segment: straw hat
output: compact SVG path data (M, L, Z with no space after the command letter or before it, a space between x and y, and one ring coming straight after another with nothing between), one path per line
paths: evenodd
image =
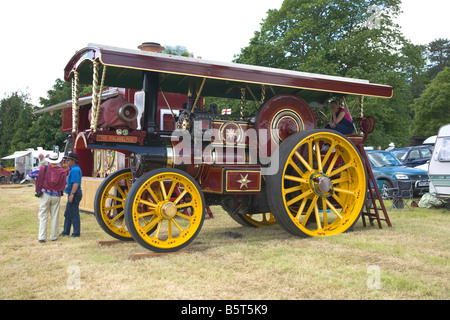
M58 153L52 152L54 153L51 153L49 157L47 159L48 162L54 164L56 164L60 162L59 156Z

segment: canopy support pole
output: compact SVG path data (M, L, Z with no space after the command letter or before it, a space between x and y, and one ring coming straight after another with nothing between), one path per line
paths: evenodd
M156 119L157 117L158 95L159 85L159 74L155 72L145 71L143 74L143 90L145 94L144 99L144 130L147 132L152 133L156 131L157 127Z

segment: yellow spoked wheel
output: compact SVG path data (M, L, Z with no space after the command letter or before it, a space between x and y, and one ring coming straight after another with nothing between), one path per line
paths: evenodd
M279 149L279 166L278 173L267 177L267 193L269 204L278 223L291 234L302 236L325 236L337 234L344 232L351 228L357 220L363 207L366 193L366 174L363 162L357 149L345 136L335 131L327 130L311 130L294 134L281 143Z
M269 213L248 214L246 214L240 215L241 220L242 219L246 226L255 227L264 227L271 226L277 224L276 220L271 212L267 212Z
M94 213L98 223L105 232L117 239L125 241L133 240L132 236L127 230L124 217L124 207L126 198L131 186L132 173L130 169L123 169L113 173L104 179L97 190L94 201Z
M126 225L134 240L146 248L158 252L173 252L179 250L187 245L198 235L204 220L204 199L203 194L197 182L182 170L161 168L150 171L140 177L133 185L128 195L125 205Z
M249 212L248 204L252 201L249 195L240 196L239 195L235 196L228 196L222 197L221 203L222 207L234 221L245 227L250 227L254 228L271 226L277 223L272 213L270 212L244 213L245 212ZM253 208L249 211L256 212ZM260 210L265 211L264 208Z

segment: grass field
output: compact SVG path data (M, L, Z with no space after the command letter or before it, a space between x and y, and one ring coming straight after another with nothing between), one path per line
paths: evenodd
M0 186L0 299L180 299L201 300L205 299L296 300L302 299L387 300L413 299L446 300L450 299L450 214L438 209L415 209L411 211L389 212L393 228L388 228L384 222L381 230L376 227L364 227L360 219L353 232L325 238L296 238L288 234L278 225L266 228L245 228L236 223L219 207L212 207L215 218L206 220L198 237L185 249L185 253L167 255L137 260L130 259L131 254L148 252L136 243L130 242L107 246L100 246L98 240L113 240L101 230L92 214L81 213L82 234L80 238L60 238L54 242L38 243L38 201L34 196L34 188ZM61 204L60 222L62 227L65 198Z

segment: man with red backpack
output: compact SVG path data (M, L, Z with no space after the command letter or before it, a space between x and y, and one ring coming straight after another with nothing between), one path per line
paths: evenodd
M65 188L67 174L65 170L57 164L60 162L58 153L52 153L47 160L49 164L45 166L40 167L37 177L30 177L33 178L37 178L35 186L36 195L39 199L40 206L38 215L40 223L39 224L39 234L38 236L39 242L43 243L46 241L47 231L47 224L49 213L51 217L51 229L50 240L54 241L57 240L59 233L59 222L60 200Z

